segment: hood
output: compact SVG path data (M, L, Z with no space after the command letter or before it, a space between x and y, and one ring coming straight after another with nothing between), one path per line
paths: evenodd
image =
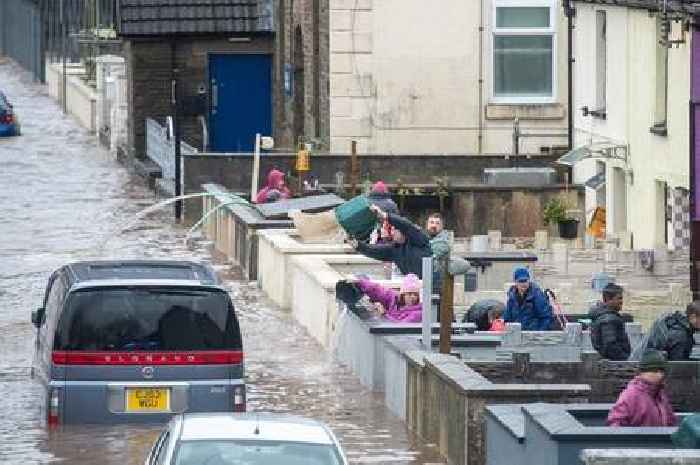
M682 313L678 312L674 312L668 316L666 321L669 329L678 330L684 330L690 333L694 332L686 315Z
M435 240L437 239L447 241L449 241L449 236L447 231L443 229L442 231L435 235L434 236L430 235L430 233L426 231L428 235L429 235L431 240Z
M652 398L656 398L659 393L664 387L664 383L658 384L653 384L649 383L638 376L637 376L629 383L629 387L636 391L641 393L645 393Z
M268 173L266 187L273 189L277 189L279 182L283 180L286 174L278 170L274 169Z

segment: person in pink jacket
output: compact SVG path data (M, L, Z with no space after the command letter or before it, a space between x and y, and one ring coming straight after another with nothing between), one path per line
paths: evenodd
M285 183L285 174L277 169L273 169L268 173L266 186L261 190L258 193L253 203L260 204L291 198L291 193Z
M358 279L357 284L358 288L374 303L380 304L383 310L383 317L391 321L400 322L420 322L422 315L422 307L420 300L421 282L415 274L409 274L404 277L399 291L385 287L364 277Z
M664 353L656 350L647 350L642 357L640 364L640 373L630 381L609 413L607 420L608 426L645 427L677 426L678 421L666 393L664 384L666 365L666 358Z

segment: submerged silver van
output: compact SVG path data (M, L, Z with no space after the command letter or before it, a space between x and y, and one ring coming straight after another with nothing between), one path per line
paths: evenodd
M176 261L95 261L69 264L55 271L49 279L42 307L32 313L32 321L37 329L36 348L32 371L46 388L45 406L48 425L75 423L166 422L172 414L187 412L245 411L246 405L242 340L236 314L229 295L219 284L213 270L201 264Z

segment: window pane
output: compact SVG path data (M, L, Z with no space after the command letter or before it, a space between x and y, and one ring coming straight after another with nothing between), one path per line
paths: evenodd
M549 7L498 7L496 11L496 27L501 28L546 28L550 27L550 14Z
M507 96L522 97L520 96L551 97L553 92L552 83L552 36L496 36L494 42L494 82L495 95L500 97Z

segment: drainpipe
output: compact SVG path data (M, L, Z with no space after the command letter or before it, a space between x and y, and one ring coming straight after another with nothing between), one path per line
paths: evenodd
M571 0L564 0L564 4L565 14L567 18L567 103L568 148L568 150L573 150L573 144L574 125L573 118L574 106L573 91L573 65L574 61L573 52L573 29L574 27L573 20L575 16L575 9L572 7ZM573 182L573 166L567 168L568 182Z
M483 148L483 87L484 89L483 80L483 53L484 55L483 46L484 23L483 18L483 4L484 0L479 0L479 20L478 43L479 53L478 88L478 134L477 138L478 146L477 148L478 154L482 154Z
M694 301L700 297L700 203L696 197L698 195L700 178L696 170L700 169L700 147L696 138L700 136L700 34L700 30L697 25L698 18L693 18L691 44L691 93L689 105L689 120L690 124L689 131L689 173L691 230L690 235L690 286Z

